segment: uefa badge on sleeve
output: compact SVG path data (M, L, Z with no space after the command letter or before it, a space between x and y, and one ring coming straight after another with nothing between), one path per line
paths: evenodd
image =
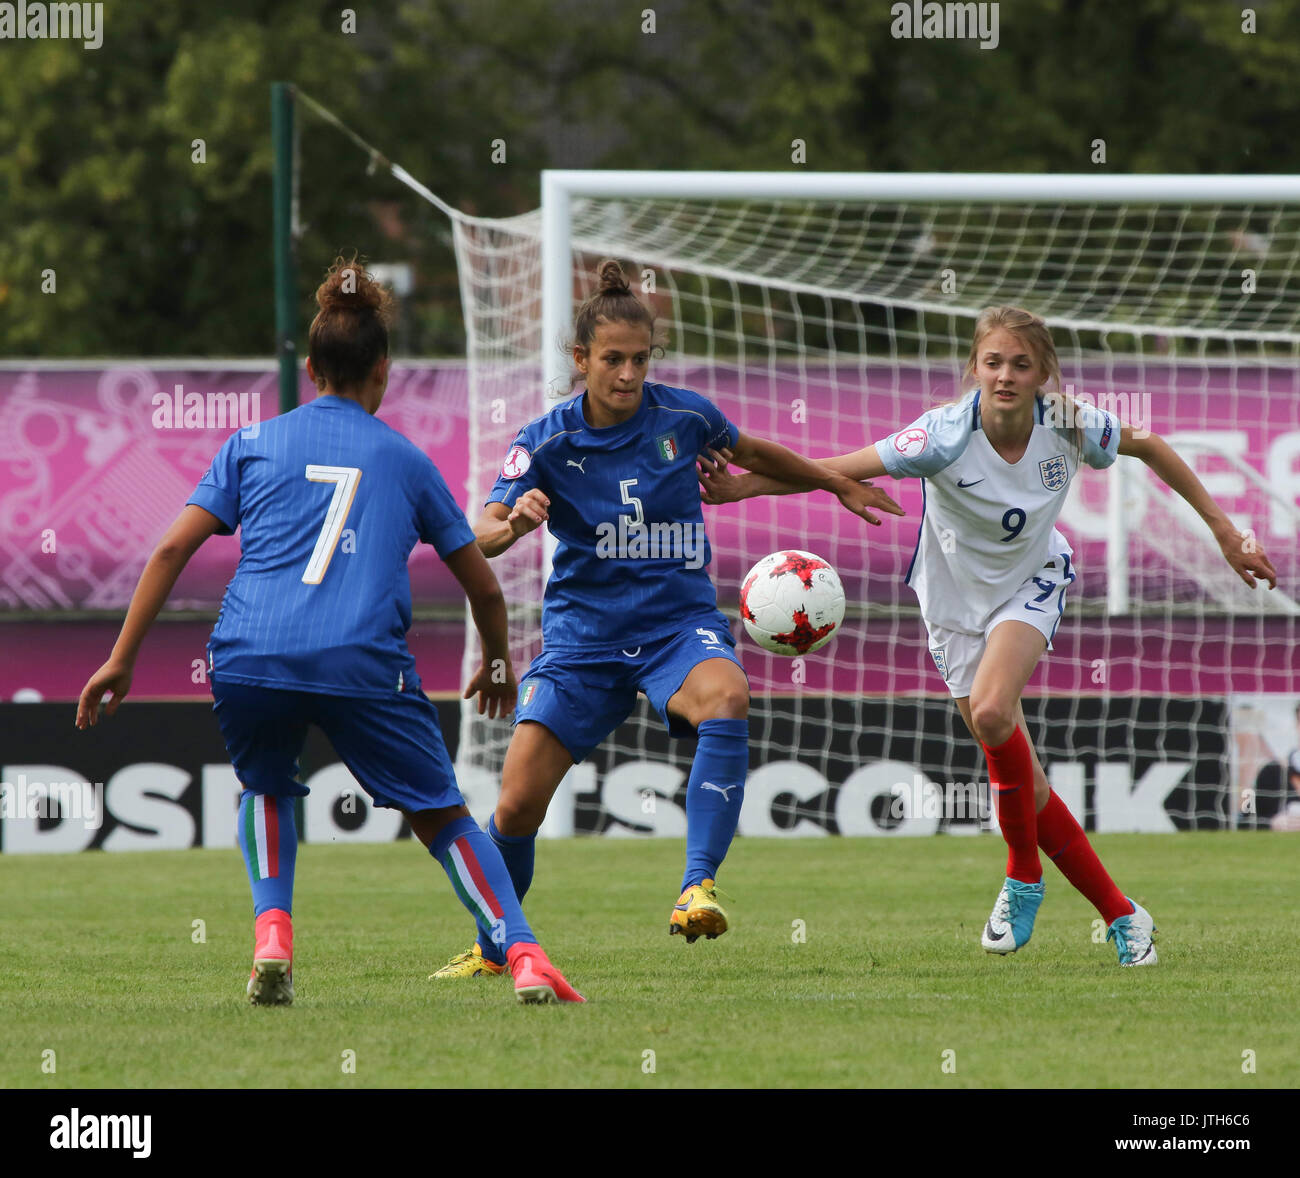
M502 475L508 479L517 479L527 472L531 464L531 456L525 448L516 444L510 449L502 466Z
M1069 475L1065 455L1058 455L1050 459L1040 461L1039 465L1043 484L1050 491L1057 491L1061 489L1067 484Z
M928 432L923 428L913 426L894 435L893 445L896 450L906 458L915 458L924 452L928 445Z

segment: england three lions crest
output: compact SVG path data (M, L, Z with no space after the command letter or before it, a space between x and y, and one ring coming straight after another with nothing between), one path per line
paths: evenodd
M1058 455L1050 459L1040 461L1039 466L1043 484L1050 491L1058 491L1067 485L1069 478L1069 472L1065 455Z

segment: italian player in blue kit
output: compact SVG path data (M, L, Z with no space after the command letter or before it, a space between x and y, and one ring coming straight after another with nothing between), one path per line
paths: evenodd
M1006 877L981 938L988 953L1013 954L1029 940L1044 893L1040 848L1101 914L1122 966L1156 965L1153 918L1114 884L1074 816L1052 789L1030 743L1021 702L1023 689L1050 643L1076 575L1070 545L1056 527L1069 484L1081 463L1105 469L1120 455L1134 456L1191 505L1208 525L1226 561L1252 589L1258 577L1276 585L1276 573L1260 546L1235 528L1192 471L1160 437L1136 432L1111 415L1041 386L1060 386L1060 363L1044 320L1018 307L991 307L978 317L965 376L977 385L956 403L931 410L911 425L854 453L825 460L827 468L856 479L890 476L923 478L925 511L907 581L917 593L933 659L971 732L984 750L999 823L1008 848ZM705 502L722 503L761 494L787 494L800 488L756 473L737 476L705 457L700 464Z
M500 798L487 830L501 850L521 901L533 882L535 836L559 781L629 715L641 690L675 736L699 736L685 797L688 827L685 871L668 930L693 942L701 935L711 939L727 931L727 920L713 885L736 830L748 767L748 683L707 571L711 556L705 533L694 460L708 446L727 445L754 467L807 488L829 489L852 512L878 525L871 508L902 513L884 492L820 468L777 444L741 434L711 402L694 392L646 381L654 340L655 316L631 291L619 263L605 260L599 268L598 289L576 315L573 355L586 390L519 431L475 530L481 550L491 558L546 522L557 544L543 606L543 650L520 683L515 729L504 763ZM434 975L440 979L501 973L505 960L480 920L475 945Z
M208 645L209 676L218 721L240 784L238 832L255 903L255 949L247 996L256 1005L284 1005L294 1000L292 902L297 845L295 800L309 792L296 778L308 724L318 725L377 806L398 809L447 874L459 899L484 927L510 968L520 1002L583 1001L544 954L522 914L500 855L465 808L440 732L437 711L424 694L404 637L412 619L407 560L417 541L432 544L465 591L482 641L483 663L465 690L488 715L504 714L517 698L506 638L506 610L499 586L436 466L415 445L375 417L388 382L391 297L358 263L339 258L316 293L319 311L311 327L307 371L321 393L313 402L229 438L142 572L112 657L89 680L78 704L77 727L93 725L106 691L110 716L128 693L140 644L189 558L209 536L241 530L241 557Z

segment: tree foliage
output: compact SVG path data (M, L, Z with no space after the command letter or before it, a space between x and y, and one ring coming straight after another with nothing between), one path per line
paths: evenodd
M0 49L0 352L13 356L268 354L272 352L270 82L294 82L454 205L483 214L511 214L537 206L540 169L551 167L790 169L792 140L806 143L808 170L1289 173L1299 170L1294 129L1300 122L1300 0L1258 4L1255 33L1243 32L1243 9L1211 0L1138 0L1124 5L1073 0L1018 0L1000 5L999 46L987 51L971 40L900 40L890 36L891 6L842 0L804 0L794 5L734 0L410 0L381 0L355 9L355 32L344 31L345 9L312 0L226 0L220 5L118 0L105 6L103 47L56 41L6 41ZM446 220L382 173L369 174L366 155L301 109L301 329L309 322L312 281L339 247L414 264L417 280L397 341L403 351L457 353L464 345ZM1106 142L1106 164L1091 162L1096 139ZM492 163L492 141L505 141L506 161Z

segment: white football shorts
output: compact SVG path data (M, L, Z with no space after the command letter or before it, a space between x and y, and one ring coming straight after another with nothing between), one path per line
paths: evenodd
M1008 620L1024 622L1038 629L1046 637L1048 650L1064 609L1066 591L1076 579L1071 557L1061 553L1046 563L1041 571L1022 584L1010 600L992 615L981 634L949 630L926 623L930 653L952 696L957 699L968 697L990 635L996 626Z

